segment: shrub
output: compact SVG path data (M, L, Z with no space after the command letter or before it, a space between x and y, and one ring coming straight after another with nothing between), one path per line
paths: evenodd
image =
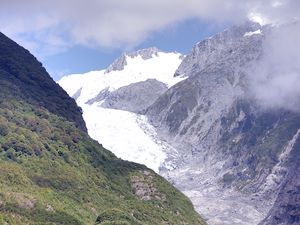
M5 136L8 135L9 131L9 129L7 125L5 124L0 124L0 134L1 136Z

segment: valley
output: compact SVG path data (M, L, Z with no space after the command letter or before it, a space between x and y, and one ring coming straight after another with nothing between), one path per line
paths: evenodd
M135 161L146 165L159 173L190 198L198 212L212 225L257 225L276 207L277 197L283 188L287 174L292 173L295 163L292 158L299 152L298 144L299 114L285 109L262 109L252 95L251 83L253 67L262 57L264 44L273 28L255 23L248 22L242 25L233 27L200 42L195 45L189 54L182 56L176 53L164 53L155 48L146 49L123 55L105 70L79 75L70 75L63 78L58 82L67 92L77 100L78 105L82 108L90 135L123 159ZM123 84L114 81L116 75L125 80ZM290 188L297 192L297 185ZM116 139L125 140L124 142L115 142Z

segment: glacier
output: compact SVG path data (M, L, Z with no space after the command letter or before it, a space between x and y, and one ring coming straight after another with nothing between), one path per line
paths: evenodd
M149 122L145 116L135 113L122 110L106 108L101 106L102 101L89 104L88 102L100 93L106 90L112 92L126 86L151 79L154 79L165 84L168 88L185 79L181 77L173 77L175 71L181 63L184 56L179 53L173 52L163 52L155 48L149 48L134 53L124 54L105 70L93 71L83 74L74 74L62 77L57 83L66 90L68 94L76 99L77 103L83 110L83 116L86 122L89 135L115 154L116 156L126 160L143 164L157 172L164 163L167 157L167 152L176 152L175 149L165 142L157 138L156 130ZM171 168L169 163L166 167Z

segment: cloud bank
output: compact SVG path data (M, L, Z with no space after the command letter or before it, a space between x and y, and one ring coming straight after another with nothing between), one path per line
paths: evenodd
M300 46L300 26L299 22L292 22L294 23L282 25L273 29L270 34L266 36L266 38L263 50L263 55L258 64L255 65L254 71L251 71L251 77L250 77L252 93L260 105L264 108L276 108L274 109L281 108L298 112L300 112L300 52L299 54Z
M280 1L273 1L272 6L269 10L267 8L262 10L259 18L263 20L267 23L273 23L270 32L267 32L263 46L263 53L261 58L250 73L250 89L252 93L252 97L254 97L262 108L267 109L282 109L300 112L300 40L300 1L294 0L284 0Z
M276 16L277 11L281 12L286 5L294 4L298 1L270 0L248 0L244 1L236 0L184 0L111 0L54 0L50 1L32 0L21 1L17 0L0 0L0 28L2 32L17 40L30 49L50 54L78 44L95 48L123 48L137 45L147 38L151 32L161 30L170 25L186 20L194 18L216 22L239 22L246 19L249 15L271 17Z

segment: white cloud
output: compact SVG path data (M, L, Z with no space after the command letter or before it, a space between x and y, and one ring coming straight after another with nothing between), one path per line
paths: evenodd
M252 71L250 79L252 85L251 86L252 93L262 107L267 108L282 108L299 112L300 110L300 56L299 52L300 46L300 26L299 22L295 22L288 25L287 24L274 28L271 33L266 36L264 47L263 55L258 64L255 65L255 69Z
M245 19L250 12L263 10L275 4L277 8L281 7L282 1L266 0L250 0L246 1L234 0L212 0L208 1L202 0L105 0L54 0L50 1L30 0L23 1L13 0L1 0L0 17L0 27L1 31L23 43L27 44L32 41L38 43L38 47L49 45L42 51L46 51L53 47L53 51L63 49L71 45L79 44L94 47L122 47L133 46L141 42L153 31L157 31L177 22L192 18L199 18L204 20L221 21L229 21L233 22ZM47 38L50 34L52 38Z
M26 47L40 57L50 55L67 49L75 45L82 45L97 48L130 48L142 42L154 31L160 31L167 27L189 19L199 19L214 22L228 22L237 23L249 18L263 24L268 23L279 24L299 20L300 10L300 0L294 0L186 0L54 0L50 1L36 0L0 0L0 30ZM294 109L294 105L298 105L300 81L300 58L298 52L300 48L300 29L296 22L295 28L291 26L273 33L265 43L269 43L265 48L265 54L261 63L257 66L253 80L253 89L257 99L265 106L279 107L286 104L289 109Z

